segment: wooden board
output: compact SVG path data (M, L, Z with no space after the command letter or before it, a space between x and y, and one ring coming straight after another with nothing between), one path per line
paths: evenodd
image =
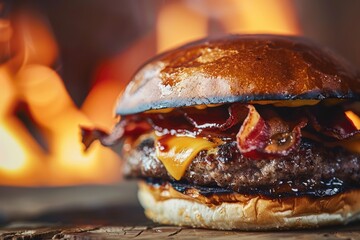
M30 227L23 226L19 227L4 228L0 229L0 238L5 240L12 239L75 239L79 240L86 239L126 239L130 238L139 239L158 239L162 238L177 239L242 239L246 240L255 239L259 240L264 239L270 240L275 239L291 240L296 239L330 239L334 240L339 239L360 239L360 224L356 224L345 227L302 231L261 232L220 231L212 230L184 228L173 226L114 226L101 226L91 225L64 227L66 226Z

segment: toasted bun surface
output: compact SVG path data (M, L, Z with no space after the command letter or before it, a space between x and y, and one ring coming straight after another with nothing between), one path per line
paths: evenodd
M295 229L320 227L325 225L346 224L360 218L360 190L354 190L333 196L324 198L294 197L284 198L275 200L267 199L256 196L238 196L238 202L224 202L220 204L212 205L207 204L195 198L193 199L180 193L176 194L176 197L171 197L171 191L162 192L154 191L154 188L146 183L140 181L138 195L140 202L145 209L145 214L154 221L164 224L173 224L177 225L228 230L234 229L243 230Z
M269 35L231 35L226 38L218 39L206 39L191 43L180 48L167 52L152 59L139 70L130 83L117 104L116 113L122 115L135 113L153 109L209 104L266 100L320 99L331 98L360 98L360 78L358 73L347 63L330 52L301 37Z

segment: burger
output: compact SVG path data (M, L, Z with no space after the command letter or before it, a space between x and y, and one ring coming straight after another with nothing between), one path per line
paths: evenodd
M269 35L231 35L221 38L199 40L159 55L150 60L139 69L117 102L116 113L121 118L110 135L98 129L82 129L83 141L87 148L95 140L100 140L102 144L116 148L125 162L124 173L126 177L139 179L138 197L147 217L158 223L217 229L229 229L252 230L308 228L326 225L345 224L360 218L360 120L359 116L360 74L342 58L302 37Z

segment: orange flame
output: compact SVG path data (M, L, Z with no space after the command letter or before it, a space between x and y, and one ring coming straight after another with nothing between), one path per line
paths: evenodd
M270 1L262 0L254 0L250 1L244 0L212 0L208 1L177 1L165 2L158 15L157 24L158 51L161 52L193 40L207 36L208 34L237 33L247 34L248 33L266 33L295 35L300 33L294 8L293 3L287 0ZM215 26L211 26L210 22L218 22Z
M19 139L14 138L12 134L9 130L11 129L9 128L11 127L7 126L3 121L0 126L0 136L2 140L2 141L6 142L6 146L1 146L0 151L2 154L2 161L0 161L0 169L7 171L12 173L13 172L21 170L26 164L26 151L23 144L19 142ZM7 160L11 158L11 161Z
M349 150L360 154L360 141L359 137L354 136L356 137L344 142L346 143L342 146ZM346 116L351 120L357 129L358 130L360 130L360 116L359 116L352 111L351 112L350 110L345 112Z
M357 115L352 111L346 111L345 113L347 117L351 120L357 129L358 130L360 130L360 117Z
M224 24L226 27L227 32L234 33L261 33L282 34L295 35L301 33L297 22L296 13L294 10L293 2L286 0L269 1L265 0L254 0L250 1L242 0L231 0L230 4L233 8L232 14L228 14L224 19Z
M62 185L88 183L104 183L116 181L119 177L120 169L120 162L115 153L97 144L87 153L83 153L83 147L81 143L79 125L93 125L86 115L77 108L69 96L59 75L49 67L56 58L58 50L52 35L42 19L33 13L23 12L12 25L0 22L0 32L5 32L5 27L18 29L17 35L10 34L12 30L7 29L8 34L6 39L2 36L0 42L8 41L7 46L15 47L15 55L11 56L0 67L0 83L2 87L2 93L0 97L0 184L13 185ZM43 150L19 120L13 114L14 108L18 102L25 102L34 121L49 146L47 151Z
M157 20L157 50L160 52L164 51L182 44L193 40L205 37L207 33L207 19L186 6L183 2L171 1L164 5L159 14Z

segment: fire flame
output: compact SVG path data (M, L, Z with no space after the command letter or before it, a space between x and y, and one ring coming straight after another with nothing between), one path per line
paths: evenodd
M301 33L297 22L296 13L294 10L293 2L286 0L277 0L275 5L275 1L257 0L247 1L245 0L231 0L230 5L234 10L224 18L224 23L228 32L233 33L266 33L279 34L296 35Z
M0 97L0 137L1 141L0 148L0 184L13 185L62 185L88 183L103 183L112 182L119 179L120 161L113 152L98 145L94 146L89 152L85 153L80 140L79 125L93 125L86 115L78 109L72 101L65 88L62 80L56 72L49 67L54 63L58 52L56 44L51 33L45 24L45 21L33 13L22 12L14 23L3 21L0 25L0 31L9 33L5 38L2 34L1 42L7 42L4 46L12 46L16 49L11 51L14 55L8 57L0 67L0 83L2 87L2 93ZM30 133L20 120L13 115L17 104L21 102L25 103L34 122L45 141L48 145L48 149L43 149ZM17 36L13 35L11 29L4 29L5 27L18 29ZM5 59L6 55L0 58Z
M26 163L26 154L24 148L18 139L14 138L10 132L9 131L9 127L4 124L6 123L1 123L0 128L0 136L2 140L3 141L7 143L5 146L1 146L0 151L2 154L2 158L5 159L11 159L11 161L1 161L0 164L0 169L2 169L9 172L13 172L21 170L25 165Z
M182 2L169 1L169 3L164 5L159 14L157 20L157 50L161 52L171 48L193 40L205 37L207 34L207 19L203 16L194 11Z
M239 33L243 34L256 33L266 33L296 35L301 33L297 20L296 13L292 2L285 0L272 1L258 0L246 1L248 0L226 0L224 1L214 0L208 1L171 1L164 4L161 9L157 21L157 37L158 43L157 47L158 53L183 44L190 41L204 37L214 32L217 35L222 33Z
M352 111L346 111L345 113L348 118L352 121L357 129L360 130L360 117L357 115Z

